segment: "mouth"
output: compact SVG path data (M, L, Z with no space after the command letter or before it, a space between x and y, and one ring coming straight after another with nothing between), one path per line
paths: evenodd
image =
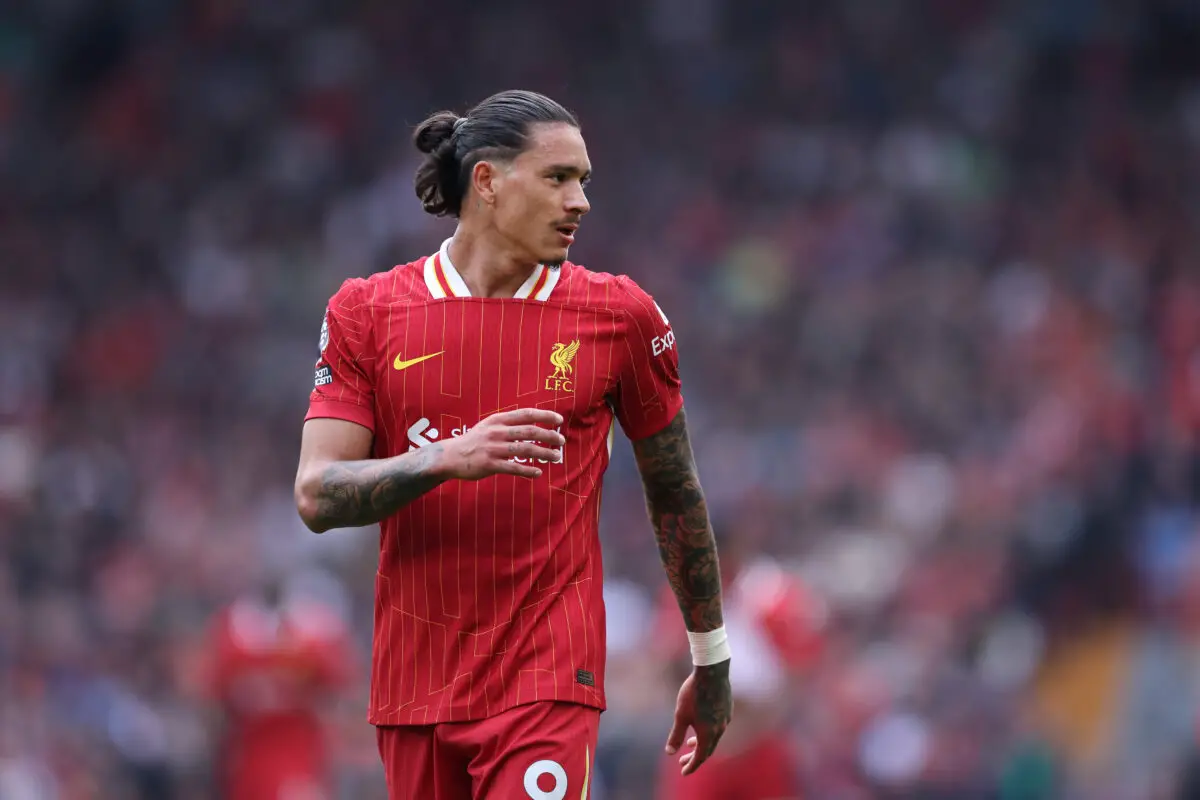
M577 223L569 223L556 226L556 230L559 234L564 245L568 246L574 242L574 236L579 226Z

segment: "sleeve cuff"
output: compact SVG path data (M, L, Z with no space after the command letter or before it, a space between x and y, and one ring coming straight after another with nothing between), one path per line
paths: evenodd
M682 393L676 393L673 397L669 398L659 414L640 420L640 424L635 427L622 422L622 427L627 437L632 441L636 441L650 437L660 432L668 426L675 418L684 404Z
M374 413L366 407L346 402L330 400L311 401L305 420L324 418L338 419L355 423L375 432L375 424Z

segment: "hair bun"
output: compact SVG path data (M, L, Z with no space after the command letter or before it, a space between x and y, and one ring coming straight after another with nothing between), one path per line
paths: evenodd
M449 142L458 124L464 119L449 111L442 111L433 115L418 126L414 133L413 140L415 145L422 153L435 154L441 147Z

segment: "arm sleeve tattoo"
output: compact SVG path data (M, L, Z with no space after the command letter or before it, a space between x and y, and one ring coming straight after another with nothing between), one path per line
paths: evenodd
M316 516L313 529L327 530L331 528L362 526L381 521L409 503L440 485L445 479L434 474L433 468L440 453L440 443L389 459L336 462L326 466L316 491Z
M658 433L632 443L643 482L649 514L655 531L660 557L689 631L698 632L713 630L723 625L720 572L716 545L686 428L685 412L681 409L670 424Z

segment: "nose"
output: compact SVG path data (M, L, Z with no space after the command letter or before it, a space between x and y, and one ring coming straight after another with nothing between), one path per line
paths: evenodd
M577 182L571 191L567 193L565 200L565 210L569 213L581 217L590 211L590 204L587 199L586 194L582 186Z

